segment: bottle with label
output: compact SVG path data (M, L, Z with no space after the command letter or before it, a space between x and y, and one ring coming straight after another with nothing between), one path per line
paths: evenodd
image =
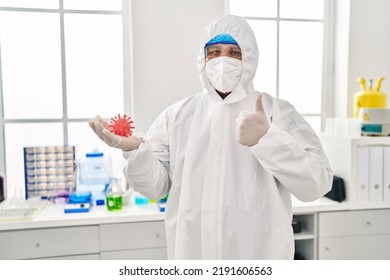
M78 192L90 191L93 199L97 205L104 205L105 201L105 192L110 183L111 175L112 172L111 161L109 157L104 155L102 152L94 151L86 154L85 158L81 159L79 163L79 184L77 188Z

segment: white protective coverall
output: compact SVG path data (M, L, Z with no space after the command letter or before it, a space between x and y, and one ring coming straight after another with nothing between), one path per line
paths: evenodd
M333 175L318 138L306 122L288 102L277 99L263 92L263 105L270 123L267 133L252 147L243 146L236 141L235 125L237 116L243 111L254 112L256 91L252 84L258 61L258 50L254 35L247 22L236 16L224 16L211 23L207 28L199 51L198 66L204 90L171 106L161 113L151 127L143 142L137 150L123 153L128 163L124 171L126 178L135 190L151 198L158 199L169 193L165 221L169 259L292 259L294 254L291 194L304 201L311 201L319 198L330 190ZM205 74L205 59L204 44L220 33L230 34L238 43L242 51L243 73L239 85L223 100L212 87Z

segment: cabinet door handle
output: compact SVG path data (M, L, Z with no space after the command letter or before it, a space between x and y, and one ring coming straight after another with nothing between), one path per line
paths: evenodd
M328 246L326 247L325 248L326 251L330 251L330 249Z
M155 238L160 238L160 234L158 233L157 232L155 236L157 237Z
M366 222L367 225L371 225L372 223L369 221Z
M40 243L38 242L36 242L35 245L36 248L40 247Z

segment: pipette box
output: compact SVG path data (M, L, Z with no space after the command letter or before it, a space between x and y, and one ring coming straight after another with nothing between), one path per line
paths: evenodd
M89 212L91 208L91 203L89 202L85 202L87 203L69 203L65 204L64 211L64 213L78 213Z
M25 198L36 197L47 198L49 199L68 195L71 188L75 186L76 178L75 153L75 146L48 146L46 147L24 147L24 161L25 183Z

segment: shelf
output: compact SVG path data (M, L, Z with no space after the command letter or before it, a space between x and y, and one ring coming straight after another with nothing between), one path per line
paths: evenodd
M304 230L299 233L294 233L294 239L297 240L308 240L313 239L315 238L315 234L307 230Z
M313 212L312 213L298 214L294 213L294 219L300 222L301 228L301 232L294 234L295 248L296 258L299 259L312 260L316 259L317 253L316 247L317 239L317 225L316 221L317 213Z

